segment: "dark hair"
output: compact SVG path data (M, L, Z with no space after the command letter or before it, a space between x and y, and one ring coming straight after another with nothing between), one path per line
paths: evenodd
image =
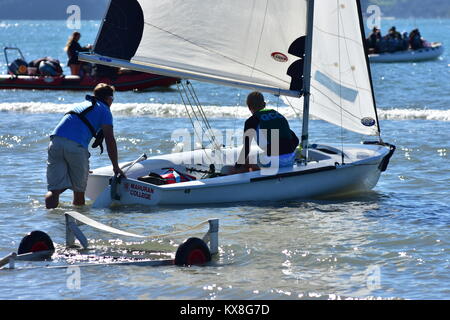
M107 97L111 97L114 96L115 88L112 86L105 83L101 83L97 84L93 91L95 97L101 100L105 100Z
M260 109L265 107L265 104L264 97L260 92L256 91L250 93L247 98L247 104L249 108L254 109Z
M82 35L78 32L76 31L74 32L73 32L71 36L69 38L64 49L65 51L69 51L68 50L74 40L75 37L80 36Z

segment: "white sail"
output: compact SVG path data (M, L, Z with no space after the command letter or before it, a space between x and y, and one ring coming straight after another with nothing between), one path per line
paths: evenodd
M143 0L111 0L107 13L95 45L93 58L80 53L80 60L128 68L140 71L159 73L164 75L201 80L258 90L286 96L299 97L303 90L303 54L310 55L305 50L305 39L307 23L307 0L255 0L251 1L233 0L191 0L187 1L177 0L151 1ZM315 0L314 10L311 65L310 102L309 112L313 115L339 126L362 134L379 135L379 129L369 69L361 31L361 18L358 0ZM303 99L293 98L288 101L298 108L302 107Z
M306 20L305 0L261 0L253 1L231 0L193 0L187 1L179 0L149 1L141 0L139 2L144 12L144 30L141 43L132 61L139 63L148 63L201 74L214 77L226 78L241 82L246 82L289 90L291 79L286 73L290 64L299 59L287 53L289 47L294 40L305 34ZM272 56L278 52L281 53L280 57Z
M288 68L300 58L287 52L295 40L305 35L306 23L306 0L255 0L251 1L233 0L185 0L150 1L146 0L112 0L105 19L94 49L95 53L108 57L108 53L119 50L111 48L117 46L125 46L122 37L133 36L130 32L120 35L120 30L128 28L132 23L128 10L135 12L141 9L143 14L143 29L141 38L135 40L139 43L133 56L129 60L131 68L142 65L160 68L163 74L196 79L223 79L229 82L241 83L272 88L271 92L290 91L292 95L300 96L301 88L292 86L292 77L287 74ZM103 63L119 66L120 62L103 58ZM113 23L117 26L106 32ZM113 58L123 58L120 53ZM85 60L85 55L81 55L81 59ZM139 5L130 5L134 2ZM297 75L301 79L301 73Z
M315 0L313 36L310 99L310 114L334 124L355 132L367 135L379 135L379 130L368 64L361 33L360 16L357 0ZM288 102L297 108L302 108L303 99L287 98Z

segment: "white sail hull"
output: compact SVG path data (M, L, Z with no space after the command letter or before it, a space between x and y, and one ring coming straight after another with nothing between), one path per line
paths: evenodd
M200 150L150 158L136 165L128 171L126 179L122 179L114 190L120 199L113 201L120 204L138 204L150 206L163 205L179 205L240 202L255 201L277 201L295 199L305 199L326 198L367 191L373 188L377 183L381 173L380 164L389 153L389 148L378 145L350 145L344 149L346 164L342 165L334 165L341 162L341 155L338 150L328 146L320 146L316 149L311 149L311 158L319 161L310 161L307 166L299 164L291 168L282 168L275 174L265 175L263 171L258 171L206 179L163 185L155 185L137 180L138 177L151 171L170 165L182 171L186 166L173 163L174 159L183 160L200 155L204 151ZM110 167L95 170L89 177L87 195L90 199L95 200L103 192L110 193L109 179L112 172ZM232 153L237 149L227 149ZM328 153L337 151L333 154Z
M395 52L391 53L373 54L369 54L369 61L374 63L399 62L411 62L431 60L435 59L442 55L444 51L444 47L440 44L433 44L433 46L420 49L416 50L408 50Z

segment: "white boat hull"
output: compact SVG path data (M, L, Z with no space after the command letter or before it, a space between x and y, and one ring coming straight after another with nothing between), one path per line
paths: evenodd
M371 54L369 56L369 61L374 63L401 62L411 62L431 60L438 58L444 51L444 47L440 44L434 44L430 47L427 47L416 50L411 50L399 51L391 53Z
M338 152L331 154L312 149L310 154L319 161L310 161L307 166L299 164L291 168L282 168L276 173L268 174L262 170L253 172L165 185L155 185L137 180L137 177L147 174L153 170L164 167L174 167L181 170L187 166L171 162L175 159L186 159L202 155L204 150L167 155L151 158L135 165L127 174L127 178L122 178L113 192L121 199L114 201L123 204L139 204L151 206L160 205L179 205L259 201L275 201L295 199L310 199L326 197L332 197L367 191L373 188L377 183L381 173L380 164L389 153L390 149L379 145L353 145L343 150L346 155L345 164L341 166L341 156ZM109 167L95 170L90 176L86 193L90 199L95 200L106 189L109 194L109 180L112 172ZM234 153L240 149L227 149L227 153ZM324 150L329 147L319 146ZM329 148L334 151L338 149Z

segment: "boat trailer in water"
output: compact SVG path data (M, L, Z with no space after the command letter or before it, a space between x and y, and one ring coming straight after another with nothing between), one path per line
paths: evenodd
M40 261L47 264L28 267L21 267L18 269L40 268L59 268L114 265L161 266L176 265L180 266L203 265L211 261L211 256L218 254L218 241L219 219L210 219L187 229L165 234L147 236L120 230L103 224L75 211L65 212L65 247L62 254L57 254L52 240L45 232L37 230L30 233L23 238L17 250L0 259L0 269L16 269L16 262L25 261ZM86 252L90 258L95 246L96 241L90 241L95 245L91 247L90 242L81 230L79 225L86 225L98 231L112 234L119 236L144 240L161 239L195 230L209 224L209 228L202 238L190 237L178 246L175 254L151 249L150 255L160 257L165 255L168 259L157 259L116 256L96 257L94 262L77 263L69 262L63 265L52 264L52 257L58 256L56 260L61 260L73 256L82 256L82 261L86 261Z

